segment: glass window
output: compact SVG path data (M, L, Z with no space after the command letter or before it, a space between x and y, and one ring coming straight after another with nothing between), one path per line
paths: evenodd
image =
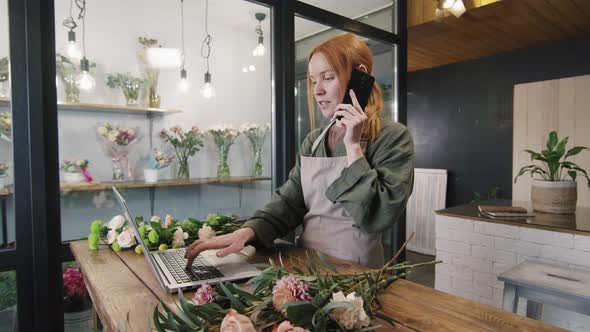
M307 104L307 96L308 94L306 82L307 78L307 59L309 54L314 47L331 38L343 33L343 31L315 23L312 23L318 27L322 26L321 32L296 42L295 47L296 58L295 105L297 124L296 136L298 146L302 143L308 133L314 128L320 128L328 122L324 119L316 106L313 111L314 124L310 120L310 114ZM390 45L368 39L364 37L359 37L368 44L372 51L374 64L372 73L383 92L384 103L384 107L381 117L397 120L397 88L394 84L397 62L395 56L397 50L396 45ZM295 21L295 28L296 34L300 27L308 25L310 21L296 16Z
M4 272L0 272L0 331L7 331L5 332L17 331L17 299L16 276L16 271L6 271Z
M204 1L172 2L164 6L159 2L146 3L142 0L87 2L84 12L69 0L55 0L59 139L62 239L66 241L87 238L92 220L107 222L122 212L111 191L111 184L119 188L134 215L150 219L154 214L164 219L168 213L181 222L186 218L204 219L211 213L250 216L270 199L272 157L271 152L272 94L270 8L240 0L209 1L207 11ZM216 139L209 129L221 130L231 127L236 128L222 140ZM191 144L187 138L183 144L174 140L179 132L189 138L193 127L198 131ZM89 80L83 70L79 57L87 58ZM243 133L240 128L260 129L254 136ZM187 147L192 144L196 150L193 154Z
M358 21L381 29L390 32L395 32L393 29L392 6L397 6L397 0L358 0L336 1L314 0L303 0L302 2ZM319 32L315 23L311 22L302 22L301 26L296 30L295 37L296 41L300 39Z

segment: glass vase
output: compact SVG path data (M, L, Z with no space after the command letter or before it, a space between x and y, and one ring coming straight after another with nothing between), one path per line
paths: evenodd
M187 181L190 177L190 173L189 169L188 158L182 158L184 159L179 158L179 168L177 174L177 178L180 179L187 179Z
M257 147L259 148L254 148L254 160L253 171L252 176L257 177L261 177L263 172L262 155L261 147Z
M228 177L230 176L230 172L228 164L229 146L224 145L220 145L222 146L219 146L219 157L217 171L217 176L220 178L224 177Z
M7 80L4 81L0 81L0 98L8 98L10 93L8 92L9 81Z
M62 80L64 84L64 88L66 96L66 102L71 103L79 103L79 96L80 92L77 86L76 87L76 83L74 75L70 75L68 76L62 77Z
M113 163L112 168L112 180L115 181L124 181L125 179L125 173L121 167L120 159L114 158L112 160Z
M139 95L141 90L142 84L136 81L125 81L121 87L121 89L126 99L126 105L131 106L133 106L138 105Z
M148 92L148 106L151 108L159 108L161 99L159 94L158 89L159 69L149 68L145 70L148 78L149 85Z

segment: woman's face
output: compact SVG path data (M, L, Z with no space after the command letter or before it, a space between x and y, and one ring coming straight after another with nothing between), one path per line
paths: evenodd
M314 97L319 106L320 111L325 118L331 118L334 114L336 110L336 106L341 103L343 98L340 84L336 72L329 63L323 53L315 53L309 61L310 78L312 83Z

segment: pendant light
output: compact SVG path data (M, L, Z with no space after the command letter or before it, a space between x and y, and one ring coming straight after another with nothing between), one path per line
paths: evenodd
M181 60L179 89L183 92L187 92L189 89L189 83L187 77L187 72L185 68L185 51L184 28L184 19L183 4L184 0L180 0L181 6L181 35L182 49Z
M266 15L267 14L261 13L257 13L256 12L255 17L258 21L258 25L255 30L255 31L258 36L258 44L254 50L252 51L253 56L264 56L266 50L263 41L263 33L261 25L261 22L265 19Z
M85 28L86 0L76 0L81 9L80 16L82 20L82 36L83 56L80 62L80 67L81 73L76 76L76 86L81 90L89 91L95 88L96 84L95 80L89 72L89 62L86 57L85 38Z
M215 90L211 82L211 75L209 71L209 59L211 51L211 46L212 38L208 31L208 0L205 0L206 7L205 10L205 26L206 36L203 41L201 49L201 56L206 59L207 66L207 70L204 76L204 85L200 88L200 93L204 98L209 99L215 96Z
M74 0L70 0L70 16L63 21L62 25L69 29L68 34L68 42L65 48L65 52L68 58L78 61L82 58L82 51L80 47L76 42L76 38L75 29L78 27L72 15L72 9Z

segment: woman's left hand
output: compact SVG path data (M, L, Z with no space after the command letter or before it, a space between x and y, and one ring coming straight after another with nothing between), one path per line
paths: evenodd
M343 140L348 153L352 149L360 148L360 142L364 127L367 120L367 117L360 105L353 90L349 91L353 105L347 104L340 104L336 106L337 111L335 112L334 117L338 116L342 116L341 120L337 120L336 125L340 127L344 126L346 130Z

